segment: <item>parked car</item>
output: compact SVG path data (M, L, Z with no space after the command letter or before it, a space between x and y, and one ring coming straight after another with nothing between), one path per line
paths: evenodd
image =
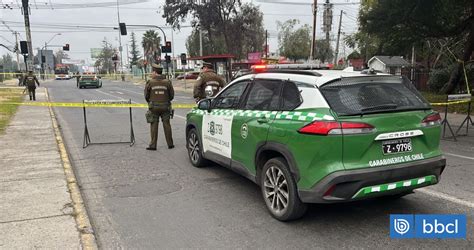
M182 74L178 76L177 77L178 80L187 79L197 79L199 76L200 72L187 72L189 73Z
M225 166L258 184L267 209L274 218L284 221L300 218L305 213L308 203L328 203L347 202L383 196L398 197L411 193L414 189L438 183L446 165L446 161L440 149L441 117L413 86L408 79L398 76L327 70L316 70L312 67L275 65L257 67L252 73L239 77L230 83L213 98L200 101L197 108L192 109L187 115L186 132L187 151L191 164L197 167L206 166L209 160Z

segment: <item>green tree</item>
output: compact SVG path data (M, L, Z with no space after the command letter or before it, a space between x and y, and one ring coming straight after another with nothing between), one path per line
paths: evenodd
M98 69L100 73L110 73L114 71L114 64L112 60L112 57L118 52L114 49L113 49L111 44L107 42L108 41L104 38L101 52L95 63L95 67Z
M199 38L198 29L202 29L203 39L203 54L208 54L231 53L235 55L239 58L245 58L248 52L261 51L264 40L263 15L258 6L248 3L243 3L239 0L213 0L203 1L197 5L194 1L170 0L166 0L163 17L166 18L167 23L176 28L190 16L192 16L191 23L194 29L192 33L187 40L187 44L188 54L193 55L198 54L199 50Z
M4 54L0 60L0 65L4 66L3 67L3 71L6 72L14 72L18 70L17 64L16 61L15 62L10 54Z
M327 40L323 39L319 39L321 40L316 40L315 59L319 59L322 62L330 62L333 60L334 52L330 45L330 44L327 43Z
M463 44L463 48L461 52L454 55L460 60L456 60L455 65L451 73L449 80L441 90L446 93L452 93L461 83L463 68L463 62L469 62L474 49L474 1L470 0L461 0L457 1L443 0L374 0L370 1L363 1L361 11L359 16L360 28L359 32L367 34L370 37L376 39L377 52L382 54L403 55L409 55L413 45L419 50L429 42L432 44L440 40L453 39L459 41Z
M202 32L203 46L203 53L204 55L225 53L225 51L224 47L225 47L224 43L222 39L220 41L210 42L209 37L207 31L203 30ZM187 38L186 40L186 44L187 52L189 56L199 56L200 52L199 29L198 27L195 27Z
M131 34L131 46L130 44L131 49L130 54L131 54L130 61L130 67L131 69L133 65L137 66L139 60L141 59L140 52L138 49L137 41L136 40L135 34L133 31Z
M304 25L295 30L295 26L300 23L296 19L292 19L285 22L277 22L279 48L280 54L290 59L294 60L307 59L310 53L311 42L310 29L309 25Z
M142 46L144 50L144 54L146 61L147 59L148 64L154 63L156 58L161 56L161 50L160 48L161 38L156 31L152 30L147 30L144 34L142 38Z

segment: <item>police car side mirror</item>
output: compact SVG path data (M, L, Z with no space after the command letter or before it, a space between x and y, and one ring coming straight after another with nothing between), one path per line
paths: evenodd
M198 105L198 109L203 110L207 110L209 113L211 110L211 100L209 99L204 99L200 101L199 101Z

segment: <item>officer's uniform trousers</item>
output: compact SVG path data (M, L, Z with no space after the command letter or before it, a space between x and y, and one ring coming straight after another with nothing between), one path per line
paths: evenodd
M156 118L150 125L151 141L149 147L156 148L157 144L158 136L158 127L160 118L163 123L163 127L168 147L170 147L174 145L172 137L172 132L170 122L170 115L171 117L170 108L170 104L157 104L153 103L150 111L154 114Z

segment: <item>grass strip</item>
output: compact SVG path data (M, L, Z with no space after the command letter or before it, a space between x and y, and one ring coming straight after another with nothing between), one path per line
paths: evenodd
M6 105L2 103L11 102L22 102L23 100L23 92L22 94L23 89L15 88L0 88L0 134L3 134L5 130L11 119L15 113L18 107L18 105Z

